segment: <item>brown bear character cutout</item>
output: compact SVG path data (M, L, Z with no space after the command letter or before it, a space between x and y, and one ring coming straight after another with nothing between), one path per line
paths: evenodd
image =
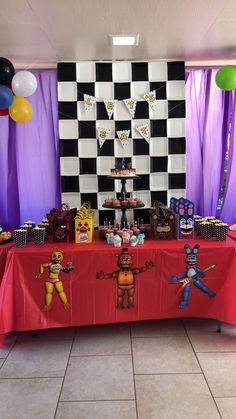
M140 268L132 268L133 260L134 255L130 254L127 248L123 248L121 254L114 254L118 258L117 263L119 270L114 271L111 273L105 275L103 271L97 272L97 279L116 279L117 285L117 309L124 309L124 298L126 293L128 303L127 308L134 308L135 280L135 276L141 273L143 273L152 268L155 264L151 261L146 261L144 266Z

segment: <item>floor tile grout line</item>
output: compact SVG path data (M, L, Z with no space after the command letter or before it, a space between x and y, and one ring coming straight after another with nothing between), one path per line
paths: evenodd
M138 419L138 413L137 398L136 389L135 376L134 365L133 352L132 335L132 328L130 323L129 325L130 333L130 337L131 353L131 358L133 373L133 377L134 391L135 401L136 417Z
M65 370L64 375L62 381L61 388L59 394L58 399L55 410L55 415L54 413L53 419L56 419L57 412L60 400L65 379L68 367L70 361L71 355L72 350L75 339L77 328L75 328L74 333L73 339L71 343L71 347L69 353L68 359Z
M13 349L16 345L19 337L19 335L17 335L15 340L11 347L10 348L8 352L6 357L4 358L0 358L3 359L4 359L4 361L0 368L0 372L1 371L5 363Z
M151 376L155 375L153 376L160 375L203 375L202 372L188 372L190 373L184 372L172 372L174 373L168 372L164 372L166 373L136 373L133 375L138 376Z
M165 338L180 338L187 337L186 334L184 335L166 335L150 336L132 336L132 339L148 339Z
M64 400L59 402L62 403L80 403L101 402L112 402L119 401L117 402L130 401L135 402L135 399L85 399L81 399L79 400Z
M189 344L190 344L194 354L197 362L205 380L206 384L208 388L216 408L218 412L220 418L223 419L220 412L217 404L210 387L205 375L202 367L201 366L200 362L195 351L192 343L190 338L186 327L182 319L182 324L186 332L187 338L188 336Z
M131 357L131 353L125 354L117 354L113 353L115 354L100 354L84 355L70 355L71 358L75 358L80 357L80 358L87 357L95 357L93 356L99 357L97 356L104 357L111 357L118 356Z
M236 351L195 351L196 354L206 354L204 353L211 354L224 354L231 353L235 354L236 352Z
M0 375L0 381L3 380L22 380L37 379L35 380L40 379L61 379L65 376L32 376L16 377L1 377Z

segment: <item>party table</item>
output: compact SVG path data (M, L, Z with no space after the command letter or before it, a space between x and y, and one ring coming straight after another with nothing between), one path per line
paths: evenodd
M8 252L10 248L14 246L14 242L12 241L9 242L5 244L1 244L0 247L0 285L2 280L4 274L6 261L7 255Z
M152 319L183 317L193 317L210 318L231 323L236 325L236 306L235 302L236 290L236 241L228 237L225 242L218 242L214 240L207 241L200 239L187 241L192 249L196 243L200 244L197 266L203 270L209 268L204 278L200 278L203 284L217 294L211 299L206 293L192 284L188 307L180 308L182 282L171 283L170 277L182 275L185 269L185 260L186 256L184 248L186 241L180 240L159 240L147 239L143 245L132 247L123 245L122 248L115 248L96 237L92 244L58 243L47 243L43 246L29 245L24 248L11 247L8 251L3 278L0 290L0 336L14 330L36 330L48 328L134 321ZM53 284L51 288L52 299L50 310L44 311L48 277L50 258L54 247L58 247L63 253L63 260L62 265L72 264L75 268L68 273L62 271L58 274L63 288L63 292ZM132 258L132 270L134 278L133 295L133 307L128 307L130 293L117 285L117 272L121 271L117 264L118 258L124 247L128 247L128 251ZM117 296L120 292L124 294L124 309L117 308ZM42 263L45 267L42 276L37 278ZM68 303L66 309L62 301L65 295Z

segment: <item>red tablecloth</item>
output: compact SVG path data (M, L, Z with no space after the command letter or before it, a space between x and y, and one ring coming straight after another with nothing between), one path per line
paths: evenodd
M97 279L96 274L102 270L106 274L118 271L116 255L121 252L121 248L115 248L98 239L91 244L59 244L58 246L64 253L64 262L71 262L76 268L68 274L61 272L59 275L72 308L65 310L55 289L53 293L52 310L48 312L42 312L45 298L45 282L49 276L47 268L42 277L36 280L36 276L42 263L49 263L52 250L57 244L48 243L41 247L32 245L25 248L17 248L13 247L8 251L5 271L0 290L0 334L4 334L12 330L34 330L47 328L131 321L177 317L206 317L228 322L236 325L236 264L235 241L227 238L226 242L206 241L202 240L188 241L192 248L197 242L200 246L197 266L203 269L213 264L218 264L215 268L208 271L201 281L212 290L216 292L216 296L211 298L192 284L188 308L179 308L181 294L177 294L180 285L171 283L169 277L183 274L185 267L184 241L157 241L150 239L146 240L145 244L137 247L129 247L129 251L133 254L133 268L144 267L146 261L154 262L154 267L145 272L135 276L134 308L127 308L127 303L122 311L117 308L117 288L116 279Z
M234 240L236 240L236 231L230 230L229 229L227 234L228 236L229 237Z
M8 250L14 246L14 242L12 241L10 242L5 244L1 244L0 247L0 285L4 274L6 261Z

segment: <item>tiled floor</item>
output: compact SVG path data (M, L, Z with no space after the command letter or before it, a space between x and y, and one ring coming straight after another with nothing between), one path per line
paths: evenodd
M1 418L8 419L214 419L236 419L236 328L222 323L222 333L216 333L216 322L212 320L189 319L177 320L152 321L129 324L106 325L41 331L36 339L29 333L12 335L4 348L0 348L0 396Z

